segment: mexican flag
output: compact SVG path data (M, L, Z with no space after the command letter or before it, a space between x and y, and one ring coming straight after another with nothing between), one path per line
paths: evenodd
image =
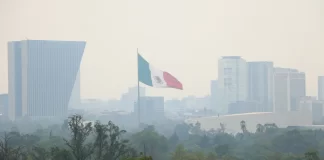
M182 84L173 76L169 73L158 69L154 67L150 64L139 54L138 55L138 77L139 81L149 86L159 88L173 88L182 90L183 88Z

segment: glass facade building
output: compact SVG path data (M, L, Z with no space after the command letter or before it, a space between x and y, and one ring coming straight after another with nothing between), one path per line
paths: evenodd
M77 80L81 61L86 43L87 42L75 41L56 41L34 40L25 40L21 41L9 42L8 47L9 93L9 119L14 120L17 118L26 116L31 117L65 117L67 114L67 110L74 85Z

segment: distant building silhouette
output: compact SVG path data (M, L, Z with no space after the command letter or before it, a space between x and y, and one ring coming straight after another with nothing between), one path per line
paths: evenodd
M222 113L227 113L229 104L234 102L241 101L246 101L248 96L248 81L247 74L248 76L247 64L245 60L238 56L227 56L220 59L219 58L218 67L219 71L218 72L218 86L220 90L222 97L221 105L221 109L220 109Z
M221 95L221 91L218 85L218 80L213 80L211 81L210 90L210 109L212 109L212 110L217 112L217 113L221 112L221 107L220 100L222 99Z
M229 108L228 113L231 114L239 114L244 113L259 112L261 107L261 104L259 102L247 101L239 101L237 102L231 103L229 106Z
M318 100L324 101L324 76L319 76L318 79Z
M248 83L249 81L248 90L248 100L257 102L260 104L260 108L258 108L258 111L264 112L272 112L273 110L273 62L248 62Z
M1 116L7 117L8 115L8 94L0 94L0 113L3 115Z
M311 111L312 115L312 118L313 124L321 124L323 120L324 105L323 101L316 100L316 98L308 97L303 97L301 98L300 98L297 110L307 110Z
M80 82L80 70L79 70L76 77L74 85L72 91L71 96L69 102L68 108L72 108L77 109L81 107L81 103L80 90L81 85Z
M164 118L165 120L164 111L164 97L151 97L145 96L147 97L141 97L140 100L140 109L139 111L137 103L134 104L134 112L137 119L138 115L138 114L140 110L140 122L146 124L153 124L157 122L161 122Z
M275 68L274 71L274 111L276 112L280 112L295 111L299 104L300 98L305 97L306 95L306 88L305 73L303 72L299 72L299 71L295 69L283 68Z
M131 111L135 108L133 108L134 104L138 99L138 87L136 86L134 87L132 87L128 88L128 92L123 94L122 95L120 99L121 105L120 103L120 108L123 110L127 111ZM146 93L145 87L139 87L140 91L140 96L143 97L147 94Z
M85 42L69 41L56 41L34 40L25 40L21 41L8 42L8 59L9 101L9 118L12 120L26 116L33 118L66 117L69 104L73 88L75 87L75 84L79 70L81 61L86 43Z

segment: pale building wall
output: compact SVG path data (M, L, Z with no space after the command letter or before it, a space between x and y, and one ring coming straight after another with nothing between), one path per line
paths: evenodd
M239 101L243 101L247 100L248 94L248 75L247 64L245 60L238 56L229 56L227 57L222 57L222 59L219 59L218 64L218 87L222 98L221 103L221 110L220 108L221 113L227 113L228 111L228 105L231 103Z
M201 123L201 128L204 130L216 129L220 128L220 123L226 124L226 132L233 133L237 133L241 131L240 123L243 119L246 123L248 131L255 132L257 124L275 123L279 127L284 128L288 126L295 126L312 125L312 114L310 110L302 109L304 110L298 111L282 113L262 112L255 113L239 114L230 115L206 117L196 118L187 119L185 123L191 123L195 124L197 121Z

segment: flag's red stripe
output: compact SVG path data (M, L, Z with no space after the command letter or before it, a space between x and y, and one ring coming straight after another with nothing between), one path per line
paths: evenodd
M164 72L163 75L163 77L166 82L168 87L179 89L181 89L182 91L183 87L182 84L173 76L167 72Z

